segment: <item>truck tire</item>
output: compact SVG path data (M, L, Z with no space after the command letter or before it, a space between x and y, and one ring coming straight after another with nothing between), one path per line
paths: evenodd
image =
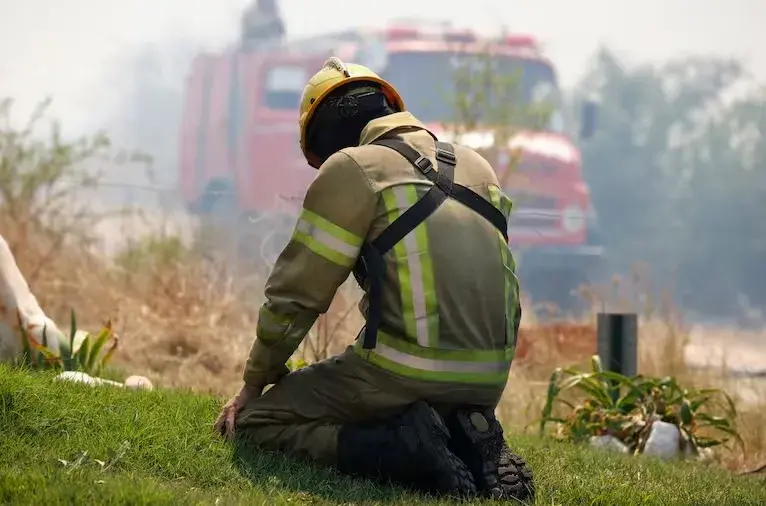
M232 182L226 179L218 178L208 182L202 194L192 202L188 204L188 209L191 214L202 217L208 216L215 212L217 207L220 207L224 202L220 199L225 198L232 200L236 203L236 197L235 188ZM231 206L231 201L226 204Z
M234 188L231 182L218 179L209 182L203 193L194 205L194 213L199 217L202 228L202 232L200 245L205 253L215 257L223 255L223 259L230 260L232 252L236 250L237 238L237 232L236 221L239 214L239 208Z
M234 186L231 182L219 180L213 180L207 187L201 198L201 210L202 214L207 215L211 220L216 222L233 224L239 214L239 207Z

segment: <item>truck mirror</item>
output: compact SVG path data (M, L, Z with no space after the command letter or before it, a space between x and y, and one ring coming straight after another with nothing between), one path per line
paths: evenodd
M587 140L593 136L597 128L597 122L598 102L592 99L586 99L583 103L581 112L580 127L580 140Z

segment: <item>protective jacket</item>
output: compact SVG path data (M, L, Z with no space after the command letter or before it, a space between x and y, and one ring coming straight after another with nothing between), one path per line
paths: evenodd
M340 150L323 163L308 190L292 238L279 257L265 286L266 301L260 309L256 335L245 369L244 381L255 386L272 383L284 373L286 363L321 313L326 312L339 287L353 271L365 291L360 307L368 322L353 348L360 357L397 375L421 380L494 385L506 384L521 315L514 259L507 245L506 227L513 203L503 194L491 165L475 151L463 146L437 145L437 138L407 111L372 120L361 133L360 146ZM378 238L390 243L397 227L388 227L420 200L435 200L416 206L421 209L407 213L428 215L412 231L380 250ZM423 199L435 185L440 189Z

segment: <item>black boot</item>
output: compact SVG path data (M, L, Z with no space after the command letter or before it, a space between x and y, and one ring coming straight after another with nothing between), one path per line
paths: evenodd
M447 448L449 433L443 420L426 402L419 401L403 413L392 418L373 424L346 426L342 428L338 438L338 469L344 473L388 481L432 493L465 497L475 494L476 488L471 474L466 465Z
M479 495L498 499L513 499L526 502L534 502L535 488L532 473L525 461L508 447L503 436L503 429L495 417L493 409L460 409L451 414L445 419L451 435L449 447L468 467L473 475Z

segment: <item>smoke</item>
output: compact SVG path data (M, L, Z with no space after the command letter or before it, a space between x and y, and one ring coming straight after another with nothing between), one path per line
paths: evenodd
M178 146L186 77L194 56L202 50L202 46L187 40L174 40L161 44L153 43L144 45L114 60L108 69L106 83L114 92L114 105L105 121L107 130L118 145L135 149L152 157L152 167L156 184L163 186L175 185L178 179L177 164Z

